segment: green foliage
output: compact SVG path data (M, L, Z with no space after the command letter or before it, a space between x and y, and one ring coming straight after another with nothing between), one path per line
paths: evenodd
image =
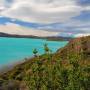
M44 50L46 54L47 52L47 55L50 51L50 50L47 44L44 44Z
M37 56L38 51L37 51L36 47L33 51L34 56Z
M57 60L54 61L51 56L50 50L47 45L46 43L44 46L45 53L43 57L44 57L45 61L44 63L41 59L41 58L36 57L36 62L32 65L31 70L26 76L24 80L25 80L26 84L29 88L31 90L89 90L89 76L85 75L86 71L88 71L88 67L87 70L80 66L78 60L79 62L80 57L74 54L70 56L68 56L69 62L69 68L63 67L65 66L61 63L63 62L61 59Z

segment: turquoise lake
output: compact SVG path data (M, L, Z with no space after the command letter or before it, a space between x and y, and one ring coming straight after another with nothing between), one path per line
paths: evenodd
M34 48L38 48L37 49L39 53L39 54L43 54L44 53L43 46L46 42L47 43L49 48L54 52L58 49L65 46L68 42L69 41L60 41L62 42L58 41L48 41L44 39L39 39L25 38L8 38L0 37L0 67L14 63L24 60L24 58L32 57L33 55L32 51L33 51Z

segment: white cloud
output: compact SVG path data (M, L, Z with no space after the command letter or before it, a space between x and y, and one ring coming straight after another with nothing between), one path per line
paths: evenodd
M86 21L77 20L73 19L75 20L70 20L67 22L63 23L64 26L77 27L90 26L90 22Z
M56 32L52 32L41 30L36 30L29 28L28 28L21 26L20 26L16 24L8 23L5 25L0 25L0 32L11 34L22 35L31 35L43 37L44 36L57 36L59 34Z
M58 33L60 32L61 34L61 32L66 34L67 33L79 34L89 33L90 35L90 23L88 20L87 22L83 20L82 22L82 20L72 19L72 17L80 16L82 11L88 11L89 13L90 9L90 6L84 5L86 6L83 6L77 3L78 0L0 0L0 17L3 16L4 16L8 17L13 18L12 21L16 21L14 20L17 19L30 22L41 23L46 23L48 24L47 25L43 25L37 28L39 30L40 28L40 31L49 32L50 35L52 31L53 32ZM7 27L8 29L10 28L14 28L12 29L17 31L12 31L13 32L18 32L17 35L18 33L21 34L18 31L22 31L21 30L22 27L14 24L15 25L11 24L13 25L9 24L11 25L6 25L5 28ZM61 24L59 25L61 26L50 25L47 23L63 23ZM32 29L28 30L27 29L29 28L26 28L23 27L24 32L25 32L25 28L26 29L26 32L30 31ZM35 32L33 29L33 33L37 34L35 33L37 32L38 34L38 31ZM70 27L71 28L70 30L66 27ZM13 1L11 2L6 2L8 1Z
M4 10L5 8L4 0L0 0L0 11Z
M90 11L90 6L86 6L88 7L84 7L85 10Z
M86 33L88 34L76 34L75 37L78 37L89 36L90 34Z
M44 23L50 23L61 22L65 22L67 21L72 17L79 15L82 9L80 6L76 5L76 4L75 0L14 0L14 1L10 7L6 9L1 12L1 15L10 17L22 20L31 22Z

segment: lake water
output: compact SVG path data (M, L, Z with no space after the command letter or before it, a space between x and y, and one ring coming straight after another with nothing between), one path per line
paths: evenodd
M58 49L64 46L69 42L65 41L60 41L62 42L58 41L48 41L44 39L39 39L25 38L8 38L0 37L0 67L11 64L11 63L15 63L19 61L21 61L25 58L32 57L33 55L32 50L33 52L34 47L35 49L36 47L39 52L39 54L43 54L44 52L43 48L43 44L47 43L49 48L54 52Z

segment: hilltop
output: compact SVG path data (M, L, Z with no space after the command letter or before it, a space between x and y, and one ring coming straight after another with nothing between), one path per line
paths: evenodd
M9 88L12 90L11 88L13 88L13 90L48 90L52 90L52 88L54 88L53 90L89 90L90 86L89 87L89 82L90 72L89 74L90 68L90 36L86 36L88 37L82 37L71 40L66 46L58 50L57 51L57 52L53 54L49 52L49 50L47 46L45 48L46 53L44 55L33 57L35 58L30 59L26 59L26 60L24 63L17 65L11 70L1 75L0 84L2 88L8 87ZM8 90L10 89L6 89L4 90ZM44 85L43 83L44 81ZM30 89L31 88L33 89Z
M57 55L60 55L63 59L67 59L68 55L70 55L74 53L79 56L81 56L81 60L82 58L84 60L85 58L85 60L90 59L90 36L85 36L87 37L81 37L71 40L70 41L65 47L57 50Z

